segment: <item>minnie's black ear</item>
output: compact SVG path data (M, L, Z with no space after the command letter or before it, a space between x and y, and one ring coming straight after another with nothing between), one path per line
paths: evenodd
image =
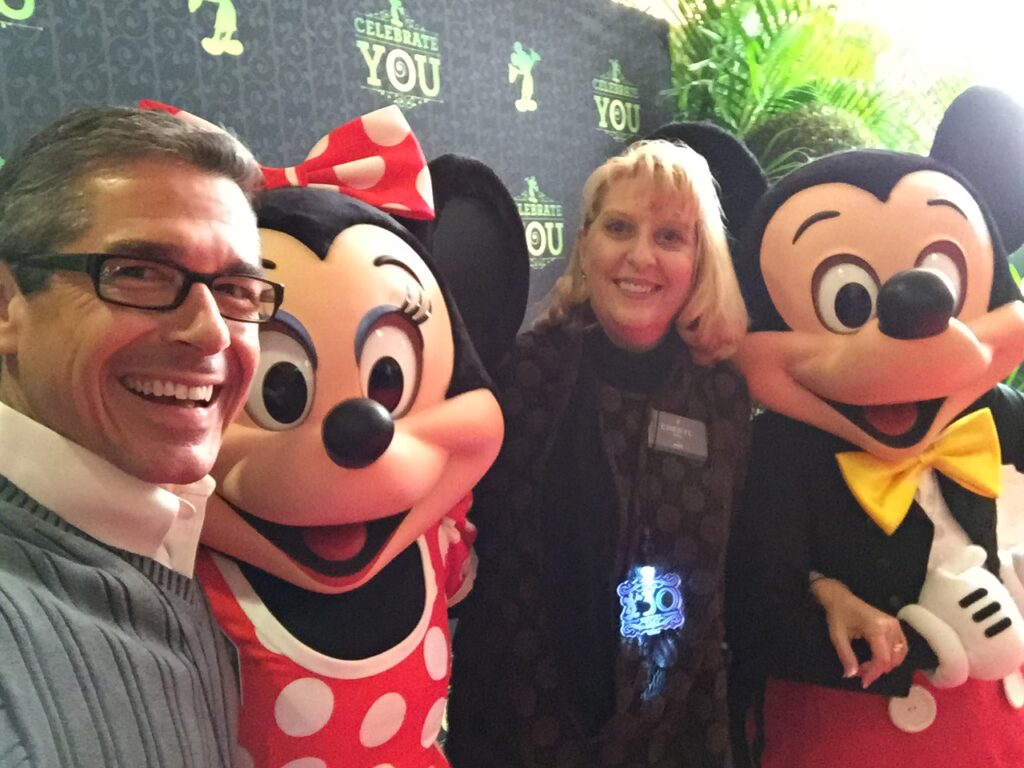
M952 167L967 179L992 215L1007 252L1012 252L1024 243L1024 132L1024 107L1005 93L992 88L977 86L965 91L956 98L947 110L937 130L931 152L931 157Z
M473 344L486 369L491 373L511 349L525 313L529 288L529 258L523 225L512 197L495 173L481 162L464 156L444 155L429 163L437 218L431 222L405 222L407 226L429 249L434 264L443 276L466 326Z
M683 142L706 159L712 174L719 186L721 202L727 228L734 237L738 236L750 218L752 210L767 188L767 181L757 160L747 147L738 139L719 127L709 123L680 122L665 125L644 138L649 139L660 139Z

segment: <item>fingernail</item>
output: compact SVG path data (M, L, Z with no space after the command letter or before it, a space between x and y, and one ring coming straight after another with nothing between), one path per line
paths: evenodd
M844 671L843 678L853 678L856 674L856 668L849 668Z

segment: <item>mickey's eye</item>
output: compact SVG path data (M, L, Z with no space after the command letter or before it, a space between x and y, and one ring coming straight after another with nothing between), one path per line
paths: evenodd
M859 329L874 315L879 288L878 278L871 267L860 258L846 253L830 257L821 263L815 271L812 283L813 298L819 319L826 328L837 333L849 334Z
M265 429L276 431L291 429L302 423L308 415L314 396L315 369L306 349L290 335L277 331L265 331L260 334L260 362L253 381L245 410L252 420Z
M391 312L381 316L371 327L358 354L358 363L362 387L365 396L378 402L390 412L394 418L399 418L408 411L415 399L421 379L423 342L418 327L401 313Z
M958 314L962 307L965 293L964 286L966 279L966 260L962 250L955 243L948 241L937 241L924 248L918 258L915 266L932 270L939 273L946 279L954 299L954 314Z

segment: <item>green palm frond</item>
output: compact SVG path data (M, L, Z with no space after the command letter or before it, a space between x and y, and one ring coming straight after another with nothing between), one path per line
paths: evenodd
M833 116L848 126L854 122L860 127L853 133L863 145L922 152L942 110L956 91L916 94L911 98L880 83L875 64L888 43L877 29L866 25L839 22L834 4L820 0L664 0L672 5L679 22L670 29L669 43L672 66L672 94L680 119L713 121L743 139L788 114L806 115L809 110L816 110L819 124ZM820 153L815 147L800 145L799 131L787 131L770 144L772 155L760 159L775 168L789 167Z

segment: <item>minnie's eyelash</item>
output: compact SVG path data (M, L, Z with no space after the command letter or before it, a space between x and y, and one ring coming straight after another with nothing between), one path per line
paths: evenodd
M426 321L431 316L432 308L430 301L425 296L422 287L418 285L407 285L405 297L399 309L400 312L416 325L420 325Z

